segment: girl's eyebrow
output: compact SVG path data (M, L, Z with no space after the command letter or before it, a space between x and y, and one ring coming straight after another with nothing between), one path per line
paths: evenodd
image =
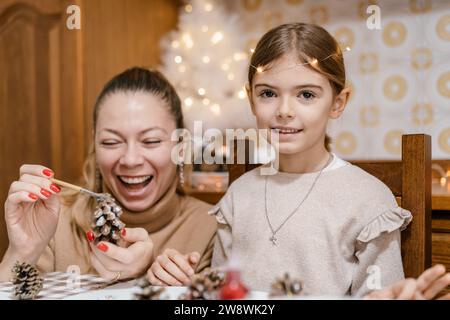
M295 86L294 90L295 89L310 88L315 88L320 90L323 91L323 89L320 85L312 84L303 84L301 85ZM257 84L255 85L255 89L259 87L268 87L273 89L277 89L277 87L275 86L263 83L259 84Z

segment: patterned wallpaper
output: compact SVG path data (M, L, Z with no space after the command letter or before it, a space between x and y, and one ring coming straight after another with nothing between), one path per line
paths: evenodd
M351 48L344 55L347 73L348 83L354 91L346 111L341 118L330 123L329 133L333 138L335 152L346 159L395 159L400 157L401 143L401 133L426 133L432 135L433 151L433 159L450 158L450 1L434 0L381 0L377 1L345 0L324 1L312 0L237 0L228 2L229 9L238 15L245 31L242 36L246 37L247 51L254 47L259 37L271 27L287 22L310 22L322 25L340 42L343 48ZM381 28L370 30L366 25L366 20L372 13L366 13L366 8L371 4L379 5L381 16Z

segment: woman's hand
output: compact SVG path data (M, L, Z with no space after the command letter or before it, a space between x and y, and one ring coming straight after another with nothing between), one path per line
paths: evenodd
M166 249L162 254L157 257L148 271L147 276L150 283L154 285L164 285L177 286L188 285L191 281L190 277L194 275L194 268L199 261L201 255L197 252L194 252L184 255L173 249Z
M132 278L136 278L142 275L149 266L153 255L153 244L146 230L142 228L123 228L121 235L122 238L117 245L107 242L102 241L95 246L92 242L94 238L93 231L88 231L87 236L91 251L90 258L92 264L102 278L109 280L115 280Z
M416 279L410 278L396 282L395 284L381 290L375 291L367 295L364 299L385 299L408 300L416 300L433 299L437 297L441 291L442 291L450 285L450 273L446 273L446 268L442 265L435 265L435 266L426 270ZM447 294L437 299L450 299L450 294Z
M4 260L18 260L30 263L35 264L53 236L56 230L59 215L60 203L57 195L60 191L60 188L49 180L53 176L53 172L48 168L38 165L23 165L20 169L20 179L11 184L5 206L5 218L8 234L9 242L9 246L6 254Z

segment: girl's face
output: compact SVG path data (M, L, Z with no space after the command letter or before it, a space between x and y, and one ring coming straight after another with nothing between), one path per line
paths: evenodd
M269 138L273 139L277 135L279 139L279 154L284 155L299 154L312 149L325 151L324 142L328 119L339 117L345 106L347 93L334 97L332 88L328 79L320 73L300 64L294 55L285 55L274 63L269 69L262 72L256 72L252 83L250 99L253 113L256 117L258 128L270 130Z
M144 92L116 92L106 97L101 106L98 115L95 138L96 161L103 178L107 186L120 203L129 210L139 212L152 206L172 184L176 174L176 166L171 160L171 151L176 142L171 141L171 132L177 128L175 122L165 102L155 95Z

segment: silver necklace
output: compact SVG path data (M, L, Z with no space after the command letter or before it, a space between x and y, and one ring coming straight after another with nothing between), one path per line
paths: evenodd
M272 234L270 238L269 239L275 247L277 244L277 240L276 235L289 219L297 212L300 207L308 197L313 189L317 181L321 175L323 171L329 164L333 158L333 154L330 154L330 156L327 162L319 172L316 176L311 186L306 194L299 204L296 207L282 222L276 229L274 229L270 221L268 213L267 194L267 190L268 176L265 177L265 212L266 218Z

